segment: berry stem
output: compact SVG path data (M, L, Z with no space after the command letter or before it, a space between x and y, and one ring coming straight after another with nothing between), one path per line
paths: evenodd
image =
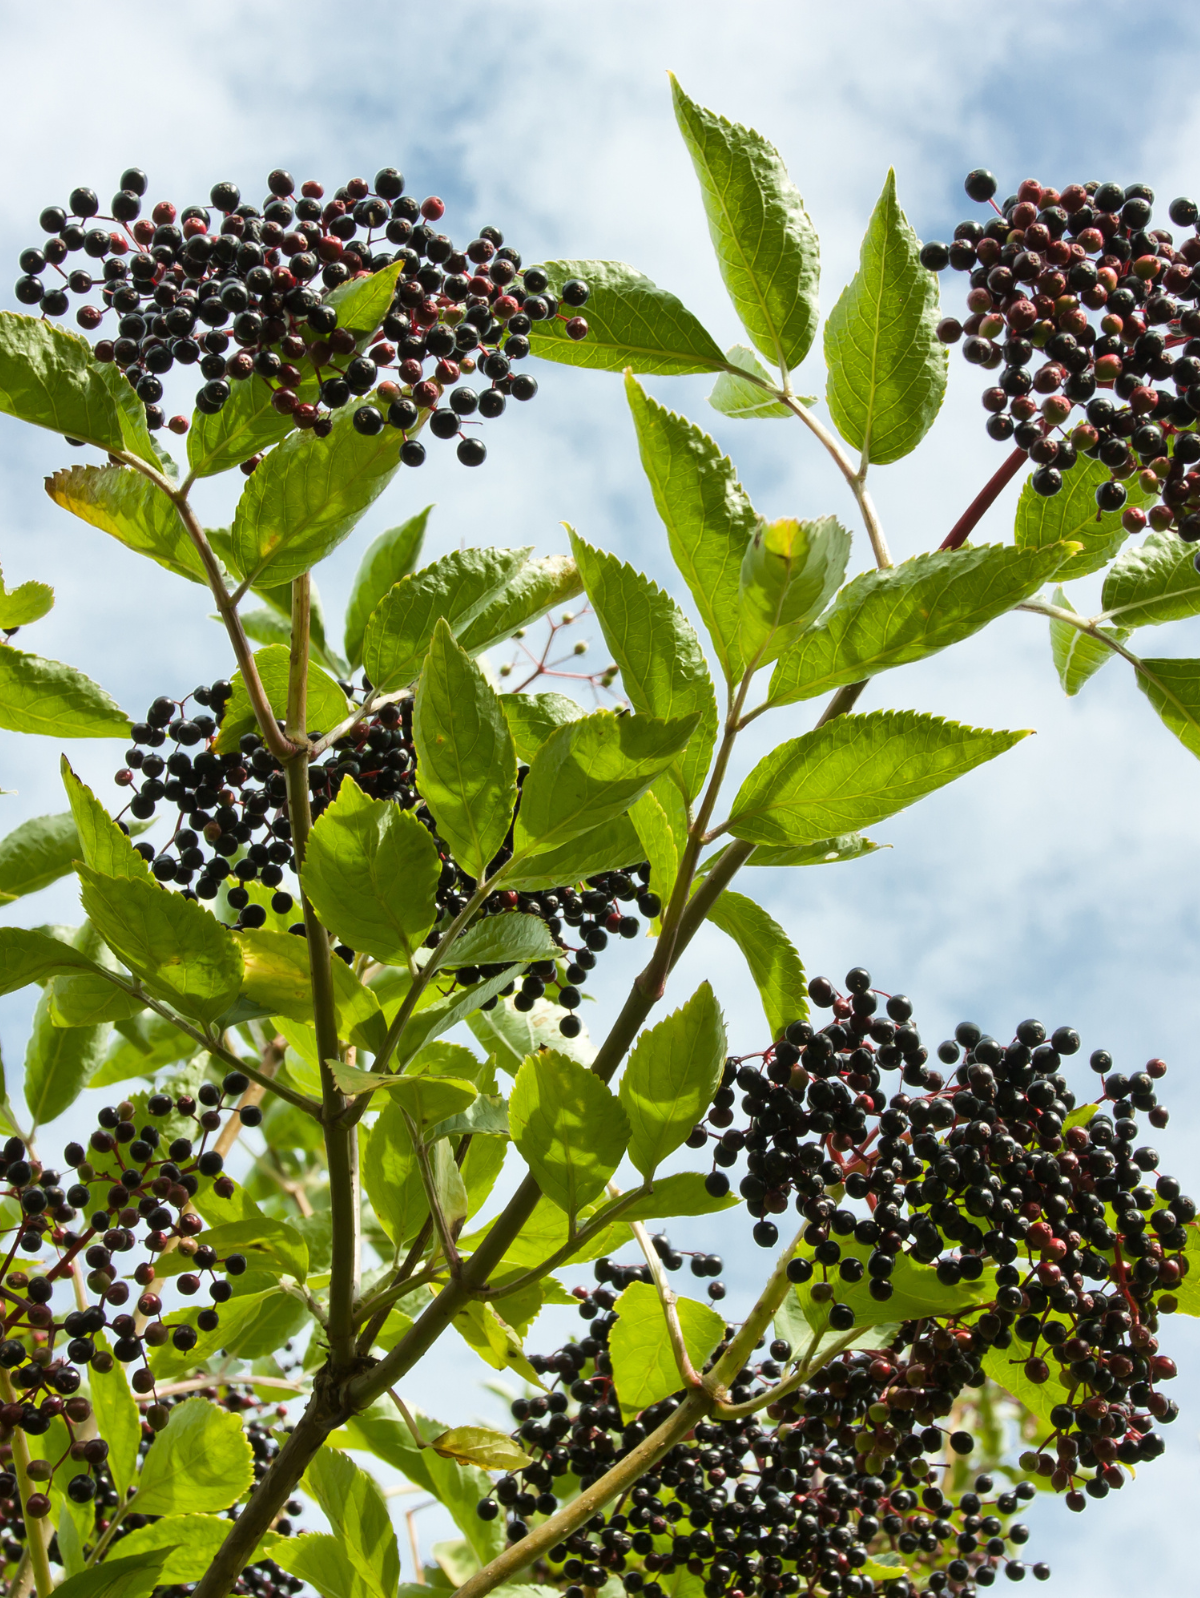
M199 556L213 597L228 635L264 740L279 760L286 762L294 752L292 744L280 731L259 676L251 648L233 598L226 589L217 560L186 493L186 485L178 488L145 461L127 451L112 452L114 459L137 470L165 494L171 500Z
M987 511L1028 460L1027 452L1017 448L1006 459L967 508L940 545L940 550L954 550L961 547Z
M30 1497L36 1490L29 1477L30 1454L27 1437L20 1427L13 1428L11 1443L13 1460L27 1536L27 1542L38 1598L49 1598L54 1585L50 1569L48 1551L50 1527L47 1518L31 1516L26 1507ZM0 1401L11 1405L15 1400L14 1390L7 1370L0 1368Z

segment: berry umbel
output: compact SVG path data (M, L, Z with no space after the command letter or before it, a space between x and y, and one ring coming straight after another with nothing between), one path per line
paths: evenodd
M95 359L118 364L144 405L148 427L186 433L189 421L163 412L164 378L174 367L197 367L204 380L194 399L200 415L220 414L238 385L257 376L271 389L270 404L301 428L328 435L335 412L352 405L354 427L369 436L389 425L404 434L402 460L410 466L422 465L426 451L416 435L427 425L436 439L457 439L457 457L467 467L482 464L487 448L471 429L504 413L508 399L527 401L537 393L537 379L513 369L529 355L533 324L558 318L572 340L586 337L587 284L570 279L553 292L545 269L526 266L496 227L487 226L461 249L436 228L446 209L440 197L413 199L397 169L377 172L373 185L354 177L327 199L320 182L296 184L285 170L270 172L262 207L243 201L235 183L214 184L208 206L177 207L163 199L142 216L149 180L138 168L126 170L106 216L93 190L76 188L65 206L49 206L40 214L45 241L20 253L16 300L48 317L62 317L80 299L75 320L86 333L98 333Z

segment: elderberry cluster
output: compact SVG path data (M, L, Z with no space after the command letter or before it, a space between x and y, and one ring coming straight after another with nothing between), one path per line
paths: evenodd
M950 1080L931 1066L907 996L876 991L866 970L854 968L841 992L823 976L808 985L811 1000L834 1015L822 1028L800 1020L759 1054L730 1058L712 1108L688 1143L714 1148L709 1192L729 1192L729 1171L746 1157L741 1187L761 1247L778 1243L777 1216L794 1200L805 1221L787 1272L812 1330L843 1342L835 1358L813 1371L782 1337L730 1383L729 1403L757 1406L750 1416L703 1422L670 1449L622 1501L550 1550L537 1579L565 1586L569 1598L616 1575L629 1592L662 1598L679 1569L703 1579L705 1598L784 1594L973 1594L998 1579L1050 1574L1018 1557L1029 1531L1011 1518L1036 1491L1029 1481L998 1493L986 1472L956 1499L947 1489L954 1461L974 1452L970 1392L1013 1371L1052 1394L1050 1435L1020 1460L1077 1510L1123 1486L1129 1471L1164 1452L1155 1424L1173 1421L1179 1408L1160 1388L1177 1373L1158 1345L1159 1317L1175 1311L1195 1204L1138 1139L1137 1116L1166 1125L1155 1087L1167 1069L1160 1059L1126 1077L1103 1049L1089 1057L1102 1089L1098 1106L1077 1106L1061 1067L1081 1046L1074 1030L1024 1020L1006 1045L966 1021L935 1051ZM683 1390L629 1419L620 1409L608 1344L624 1287L652 1280L648 1267L598 1260L595 1287L575 1289L586 1335L532 1363L550 1391L514 1404L515 1438L534 1458L478 1506L484 1520L504 1512L515 1543L574 1486L590 1487L679 1408ZM662 1235L653 1244L666 1270L680 1269L684 1255ZM934 1277L936 1296L915 1320L902 1315ZM880 1084L894 1070L903 1086L889 1098ZM709 1256L693 1257L693 1274L707 1275ZM734 1126L738 1089L747 1124ZM729 1326L709 1370L735 1333Z
M332 429L334 412L354 403L353 424L363 434L378 434L388 423L405 435L400 457L407 466L422 465L426 451L414 434L427 423L435 438L458 438L458 459L470 467L483 463L487 447L463 427L502 415L509 397L524 402L537 394L537 380L512 368L529 355L533 323L558 318L572 340L586 337L587 284L571 279L556 297L543 268L527 266L491 225L461 249L435 227L446 211L442 199L406 196L404 177L390 166L368 181L353 177L328 200L319 181L299 185L281 168L270 173L262 207L243 202L236 184L221 181L212 188L209 206L176 207L163 199L140 217L149 180L139 168L125 171L106 217L93 190L82 186L71 193L67 207L49 206L40 215L46 241L21 252L16 300L53 318L67 314L71 294L85 299L75 318L86 332L112 327L95 345L96 360L117 363L144 404L149 428L165 425L163 377L175 366L196 366L205 380L194 401L201 416L220 413L236 385L256 374L271 387L274 410L323 437ZM355 285L391 268L396 294L365 313ZM188 419L175 415L167 424L175 434L188 431ZM481 390L459 380L475 372L488 381ZM67 257L80 251L88 263L71 268Z
M178 813L171 835L158 850L148 842L135 843L160 885L172 884L189 897L212 901L223 891L237 930L261 928L267 921L267 905L277 917L292 913L296 900L284 877L296 867L283 770L257 733L243 733L234 752L217 753L221 725L233 691L229 681L219 680L178 701L160 695L133 729L134 740L114 781L132 793L127 812L137 821L152 821L163 801ZM563 1012L558 1029L568 1038L580 1035L580 989L612 937L633 938L642 930L639 916L652 920L661 910L660 898L650 890L650 865L643 860L617 871L531 893L499 889L481 906L481 917L517 910L542 918L561 951L561 958L533 962L501 996L515 995L515 1007L526 1012L547 995ZM445 926L464 908L477 882L458 866L420 795L412 727L413 700L408 696L364 718L308 769L311 811L316 820L335 799L342 783L349 777L369 796L412 809L434 838L443 864L437 894L440 921L427 940L435 948ZM459 967L455 978L463 987L500 974L503 966ZM494 873L512 854L512 830L488 870ZM355 955L349 947L336 944L336 952L349 963ZM288 930L305 936L304 922L297 919ZM252 898L256 883L268 892ZM174 750L160 755L170 739Z
M993 220L960 222L950 245L931 241L921 250L922 263L935 272L948 266L970 274L966 322L948 316L937 327L942 343L961 343L964 359L1000 376L982 395L990 437L1015 442L1037 465L1030 481L1039 494L1054 495L1080 452L1101 462L1112 474L1095 493L1101 511L1123 510L1123 524L1129 532L1175 528L1188 543L1200 540L1200 439L1193 430L1200 410L1200 340L1199 207L1186 197L1170 202L1169 220L1188 234L1178 246L1171 230L1151 227L1155 194L1143 184L1073 183L1060 192L1028 178L1001 208L995 203L996 179L982 168L967 175L969 198L993 205ZM1127 482L1135 477L1151 508L1128 504ZM1068 432L1066 426L1077 405L1087 415Z

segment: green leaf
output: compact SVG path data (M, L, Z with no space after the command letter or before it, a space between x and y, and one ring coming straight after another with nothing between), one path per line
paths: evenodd
M520 857L506 869L505 884L507 888L530 890L550 888L568 882L628 867L645 857L629 812L624 812L598 826L584 832L564 843Z
M549 735L558 727L583 716L586 712L576 701L556 693L505 693L500 698L500 706L507 722L518 759L528 764Z
M0 310L0 412L108 450L120 450L125 446L117 407L87 341L48 320Z
M85 1569L68 1578L54 1591L66 1598L148 1598L161 1581L170 1556L171 1549L159 1548L117 1558L106 1559L102 1564Z
M1121 553L1106 575L1102 591L1103 619L1115 622L1125 637L1132 628L1185 619L1200 613L1200 574L1194 566L1194 550L1171 531L1151 531L1141 544L1131 545Z
M76 860L80 858L101 875L114 878L129 878L149 883L153 882L148 864L90 788L79 779L64 756L60 762L60 770L71 808L76 834Z
M51 1020L56 1028L90 1027L103 1022L127 1021L143 1012L145 1008L144 1000L117 987L98 971L65 973L53 978L48 987Z
M174 1024L150 1011L144 1011L139 1018L118 1025L115 1029L118 1035L112 1039L106 1060L91 1081L94 1088L140 1076L152 1077L161 1067L191 1058L201 1047L182 1033Z
M385 963L406 964L420 948L438 916L435 894L442 865L430 834L411 811L365 795L351 776L342 781L335 801L322 813L311 832L302 872L303 887L322 921L344 943Z
M1200 1226L1193 1222L1186 1225L1187 1239L1185 1254L1188 1264L1188 1272L1175 1290L1179 1312L1192 1316L1200 1316Z
M583 591L583 585L574 561L567 556L549 556L527 562L513 579L457 636L462 647L474 657L510 639L519 630L540 619L552 608L565 604Z
M737 640L740 575L744 553L759 521L729 459L722 455L715 442L692 423L661 406L630 376L626 378L626 392L635 423L643 468L649 480L658 514L666 526L672 557L688 585L728 682L740 679L742 663Z
M346 610L344 644L345 657L352 669L362 665L364 636L370 615L392 587L415 570L423 545L428 519L433 507L429 505L405 522L382 533L368 548L357 571Z
M1077 695L1084 683L1111 659L1115 657L1115 651L1107 644L1067 622L1051 616L1049 620L1050 641L1053 661L1064 691L1070 696ZM1099 628L1103 636L1123 644L1131 634L1128 628L1113 629ZM1061 585L1052 596L1056 606L1075 613Z
M302 1283L308 1274L309 1262L307 1245L296 1228L279 1219L258 1212L248 1218L211 1226L203 1235L205 1244L215 1250L219 1258L235 1252L245 1255L250 1270L276 1276L289 1276ZM159 1276L166 1278L193 1268L187 1258L175 1251L159 1260Z
M244 1357L251 1359L272 1353L310 1321L309 1313L305 1305L273 1285L270 1290L238 1294L221 1306L219 1326L210 1332L200 1332L195 1347L189 1352L181 1352L169 1343L155 1350L151 1358L151 1367L158 1381L172 1381L193 1369L200 1368L219 1353L230 1358ZM196 1305L173 1315L172 1323L193 1326L202 1306ZM185 1503L184 1508L204 1507Z
M45 1124L53 1120L73 1103L100 1065L108 1045L110 1030L109 1024L55 1026L51 1013L51 996L48 991L40 998L33 1020L25 1057L25 1099L35 1124Z
M810 866L852 860L875 852L883 846L855 832L802 845L778 847L759 845L746 863L751 866L769 867L778 866ZM707 871L715 860L714 856L702 864Z
M351 710L345 695L331 677L310 660L307 676L307 718L309 730L325 732L342 721ZM232 677L233 693L227 705L215 747L220 754L237 751L240 738L246 733L260 731L241 672L237 670ZM290 651L286 645L276 644L255 651L254 658L259 676L271 707L278 717L286 716Z
M262 930L237 933L234 940L240 949L244 965L241 995L259 1003L267 1013L301 1021L311 1021L313 1014L310 971L305 941L285 933ZM373 1050L378 1046L369 1039L372 1025L382 1028L378 999L339 958L333 961L334 1000L338 1015L339 1034Z
M670 597L641 573L612 555L588 545L569 528L575 560L612 657L620 669L623 687L637 713L662 718L696 715L696 733L689 741L678 764L679 779L689 799L702 789L716 739L718 718L716 699L700 642L689 621Z
M104 689L73 667L0 644L0 729L16 732L38 734L58 738L130 738L131 722Z
M468 875L483 881L509 829L518 792L516 755L498 697L477 665L456 642L448 624L441 618L436 625L415 697L412 732L418 760L420 790L454 856Z
M0 631L11 632L22 626L33 623L48 614L54 604L54 590L47 584L31 580L25 582L10 590L5 587L2 575L0 575Z
M478 1008L490 998L498 995L517 974L517 967L505 967L497 975L464 988L460 988L426 1005L420 1005L404 1030L397 1047L397 1062L402 1065L432 1040L439 1037L461 1021L469 1019Z
M539 1265L569 1242L569 1223L565 1212L549 1199L543 1197L538 1202L527 1223L505 1251L504 1262L506 1266L528 1269ZM629 1229L619 1221L600 1230L566 1257L566 1262L587 1261L611 1252L633 1239ZM492 1229L490 1221L476 1232L459 1239L460 1251L473 1253ZM579 1227L591 1220L605 1205L585 1205L577 1217ZM664 1186L668 1178L655 1186Z
M777 1041L791 1022L805 1020L808 1015L807 989L804 969L800 957L783 928L759 905L749 898L726 888L708 913L708 918L730 936L742 951L760 996L772 1038Z
M785 372L800 364L812 344L818 320L819 248L816 231L775 147L757 132L726 120L689 99L671 74L674 112L699 180L711 238L723 280L738 315L762 356Z
M124 1365L115 1361L112 1368L102 1373L93 1368L90 1373L90 1397L95 1412L98 1434L103 1436L109 1445L108 1465L120 1502L124 1502L129 1487L135 1484L141 1438L141 1418L137 1403L130 1389ZM97 1346L108 1348L101 1337L96 1337Z
M513 1327L504 1320L489 1302L473 1302L454 1316L451 1324L471 1349L493 1369L513 1368L533 1385L544 1389L544 1384L525 1357L520 1339Z
M180 1584L198 1581L205 1573L231 1530L231 1521L223 1516L184 1513L163 1517L131 1532L119 1542L122 1553L128 1550L130 1557L165 1550L168 1555L157 1580L162 1584ZM268 1532L255 1549L256 1559L271 1556L279 1545L292 1545L295 1539L282 1539ZM107 1569L112 1561L107 1561L97 1569Z
M650 1284L635 1281L620 1294L613 1309L618 1318L610 1333L609 1346L615 1384L623 1417L627 1418L680 1390L683 1385L670 1344L666 1321L656 1289ZM724 1334L724 1317L706 1304L684 1297L677 1298L677 1311L684 1343L694 1369L699 1371Z
M680 1172L672 1175L655 1177L650 1184L651 1191L641 1196L619 1211L617 1219L622 1223L638 1220L665 1219L680 1216L705 1215L736 1206L742 1201L734 1194L728 1193L718 1198L710 1195L704 1185L705 1177L701 1172Z
M1137 684L1167 727L1193 755L1200 759L1200 659L1143 659L1136 675Z
M894 171L890 171L863 241L858 272L844 290L826 324L824 340L828 371L827 398L832 418L843 438L873 464L889 464L910 453L930 429L941 405L946 385L948 350L936 338L939 299L936 276L920 265L920 243L897 202Z
M819 696L832 689L923 658L964 639L1033 594L1071 554L1070 548L1055 544L1033 551L998 545L985 545L921 554L892 567L859 574L840 591L825 618L793 644L775 667L768 698L773 705Z
M1080 1106L1070 1112L1063 1120L1063 1127L1064 1133L1077 1126L1087 1126L1099 1110L1099 1103L1088 1103Z
M430 1130L430 1137L456 1137L466 1133L505 1138L509 1136L507 1101L498 1095L481 1093L465 1110L435 1124Z
M434 1125L463 1110L477 1098L478 1090L473 1083L463 1079L406 1074L394 1075L367 1072L344 1062L334 1061L329 1063L339 1086L348 1094L372 1091L386 1091L390 1099L398 1104L420 1125Z
M341 544L393 477L400 464L401 433L387 425L376 435L361 434L353 427L353 407L347 407L335 417L331 434L321 439L310 430L293 432L265 457L247 483L238 502L232 529L233 555L240 573L253 583L282 583L309 570Z
M534 354L563 364L613 372L627 369L656 376L722 371L725 359L712 337L676 296L655 286L648 277L622 262L565 260L542 263L556 296L567 279L583 279L591 290L584 314L590 331L582 341L571 340L563 323L553 318L534 325L531 342Z
M535 961L561 957L562 951L547 929L544 919L534 915L517 912L506 912L479 918L453 943L443 964L448 968Z
M394 1598L400 1572L398 1547L385 1500L377 1483L345 1454L324 1445L311 1459L301 1485L317 1502L336 1533L340 1537L358 1576L377 1598Z
M22 896L38 891L69 873L81 852L73 818L69 813L33 818L20 825L0 841L0 904L11 902Z
M481 1426L460 1426L444 1432L430 1440L430 1446L440 1455L490 1470L514 1471L532 1462L532 1457L519 1447L506 1435Z
M1056 575L1061 583L1085 575L1104 567L1120 549L1128 535L1122 525L1122 511L1099 512L1095 497L1096 490L1112 476L1110 470L1097 460L1082 456L1064 476L1060 491L1050 498L1038 494L1028 478L1022 486L1016 513L1014 540L1018 548L1039 549L1061 541L1076 541L1084 547L1059 567ZM1135 475L1126 484L1128 506L1147 504L1154 498L1142 489Z
M761 844L789 846L808 843L879 822L1013 746L1028 733L975 729L913 712L877 712L862 716L846 715L782 745L759 762L743 784L735 800L728 827L733 836Z
M705 981L682 1007L653 1027L642 1032L628 1060L618 1092L632 1132L628 1149L630 1160L646 1179L650 1177L664 1158L680 1146L705 1113L720 1082L726 1051L726 1035L721 1012L709 984Z
M623 814L684 749L698 722L695 714L667 721L646 716L618 715L600 710L556 730L537 752L523 785L514 834L514 849L520 853L544 852Z
M59 471L45 481L46 493L57 504L134 551L148 557L170 571L200 584L208 580L199 555L170 497L142 474L129 466L77 466Z
M363 663L378 692L392 692L413 682L421 671L438 619L445 619L457 637L500 596L528 562L529 548L512 550L490 548L457 551L392 585L367 620L363 642Z
M143 1465L138 1486L138 1512L150 1515L223 1510L236 1501L253 1483L253 1456L239 1416L206 1399L193 1396L172 1409L167 1427L157 1435Z
M146 881L103 877L88 866L80 865L81 897L87 914L106 943L149 986L165 996L187 1016L207 1022L215 1021L236 998L242 978L242 958L236 941L207 909Z
M526 1056L536 1054L544 1047L554 1047L584 1065L590 1065L597 1052L588 1039L586 1027L575 1039L565 1039L557 1030L563 1014L561 1008L544 999L536 1000L530 1011L516 1011L510 999L502 1000L490 1011L476 1010L467 1021L474 1035L505 1072L515 1076Z
M739 599L739 648L746 665L762 666L769 663L810 626L832 598L843 579L851 547L851 536L832 516L806 522L788 518L760 523L744 554Z
M284 1539L271 1555L281 1567L311 1586L325 1598L367 1598L368 1589L355 1570L344 1542L341 1538L321 1533L310 1533Z
M836 1298L854 1311L856 1329L919 1319L927 1316L946 1317L988 1304L995 1296L994 1272L987 1270L978 1280L949 1285L939 1282L934 1266L914 1262L908 1255L897 1255L891 1279L894 1294L885 1302L870 1297L868 1278L854 1284L837 1281ZM830 1303L816 1303L811 1294L820 1277L819 1273L811 1282L797 1286L793 1293L814 1336L822 1339L828 1331ZM872 1245L859 1244L852 1238L840 1239L843 1253L865 1261L872 1251ZM831 1337L844 1335L830 1332Z
M680 860L680 843L667 811L653 787L642 795L630 809L630 815L651 870L650 881L665 911L674 888ZM656 933L661 928L661 916L655 918L651 926ZM656 786L661 789L661 778Z
M399 278L403 269L403 263L395 262L382 270L365 277L354 277L340 285L325 297L325 303L334 307L338 314L338 325L362 336L368 335L378 328L391 307Z
M1052 1425L1051 1412L1057 1405L1072 1402L1074 1383L1069 1387L1056 1373L1059 1368L1055 1362L1047 1357L1050 1370L1049 1379L1043 1383L1034 1383L1025 1375L1024 1364L1032 1352L1031 1345L1023 1343L1014 1331L1012 1344L1006 1349L988 1348L982 1359L984 1372L1045 1425ZM1038 1352L1048 1353L1042 1344Z
M726 372L719 376L707 400L714 409L731 419L790 419L793 413L757 382ZM734 344L725 354L729 365L750 374L764 384L775 385L753 350L743 345ZM813 398L807 397L802 403L813 404Z
M178 479L178 470L167 451L158 444L148 429L145 404L137 395L133 385L116 363L105 363L95 367L116 408L120 430L125 451L144 461L173 480Z
M509 1103L510 1136L546 1195L570 1216L601 1193L629 1145L630 1127L624 1109L605 1084L582 1065L554 1049L526 1059L517 1073Z
M12 927L0 927L0 994L7 993L36 982L42 982L59 973L77 969L94 972L99 968L85 954L66 943L38 931Z
M414 1237L429 1213L428 1205L404 1107L389 1096L381 1112L366 1136L366 1147L362 1157L363 1184L373 1214L398 1249Z
M294 419L275 410L272 403L274 389L261 376L254 375L232 385L230 397L216 415L194 414L187 441L188 464L192 475L201 478L231 469L283 440L295 427ZM305 399L316 386L310 378L303 386Z

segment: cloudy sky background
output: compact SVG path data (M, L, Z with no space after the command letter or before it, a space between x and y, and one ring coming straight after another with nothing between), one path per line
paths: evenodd
M1141 12L1096 0L1033 16L924 0L908 4L632 3L441 7L184 2L158 12L114 2L100 11L66 0L51 30L76 61L68 73L39 9L0 3L7 104L0 252L8 262L38 237L37 212L85 182L106 198L126 164L148 169L151 198L195 203L227 176L257 199L273 165L335 185L395 163L413 192L447 199L446 231L464 241L494 221L529 261L557 256L625 259L680 295L725 347L741 336L712 258L694 177L673 123L666 70L703 103L765 132L779 147L822 235L825 311L853 269L861 233L891 163L905 210L921 237L945 237L971 208L960 187L969 167L991 165L1006 193L1028 174L1058 185L1090 178L1151 182L1162 200L1200 190L1191 70L1200 20L1185 8L1152 29ZM1116 663L1069 702L1056 685L1043 623L1012 615L954 652L878 680L862 707L911 707L980 725L1038 730L1011 753L874 832L891 848L855 865L754 875L747 885L788 928L812 973L867 964L881 988L911 993L923 1031L935 1041L967 1015L1002 1035L1026 1014L1072 1025L1129 1071L1159 1053L1173 1066L1165 1088L1176 1119L1159 1140L1166 1166L1199 1183L1191 1123L1196 1114L1198 770ZM486 541L563 551L562 521L637 564L683 599L640 467L618 378L539 365L540 399L487 428L488 465L467 473L434 440L421 474L404 473L317 577L330 617L339 617L360 554L375 534L434 500L428 556ZM27 646L87 670L136 715L160 692L180 694L229 670L229 656L202 594L65 515L42 494L40 477L81 457L52 436L0 424L0 557L7 582L51 580L58 603ZM1185 1372L1169 1456L1080 1522L1056 1504L1034 1509L1036 1555L1056 1564L1056 1592L1114 1596L1150 1566L1166 1588L1183 1583L1192 1547L1186 1511L1196 1488L1199 1380ZM935 546L1004 455L983 434L977 379L955 358L945 411L917 456L874 474L873 488L896 558ZM728 422L706 406L704 379L651 380L653 393L713 431L764 515L838 513L855 531L858 570L870 555L842 480L797 424ZM761 1048L766 1033L750 983L715 930L690 950L671 988L674 1003L709 976L726 1006L734 1049ZM0 734L3 829L62 807L55 741ZM493 1405L459 1348L440 1350L410 1388L419 1402L449 1417ZM762 1274L738 1218L675 1229L681 1245L723 1249L735 1305ZM0 1002L0 1036L15 1097L31 1000L27 993ZM63 884L0 913L0 923L79 919ZM120 745L76 742L68 753L107 798ZM746 758L812 724L803 705L760 721ZM1134 640L1147 654L1200 654L1196 622ZM641 947L616 951L594 1015L610 1014ZM240 479L203 486L208 520L227 521ZM1184 1360L1200 1353L1195 1324L1175 1322L1163 1342ZM991 512L980 536L1009 539L1016 491ZM822 391L819 344L797 387ZM1098 609L1098 578L1072 596L1078 610ZM962 280L943 285L956 312Z

